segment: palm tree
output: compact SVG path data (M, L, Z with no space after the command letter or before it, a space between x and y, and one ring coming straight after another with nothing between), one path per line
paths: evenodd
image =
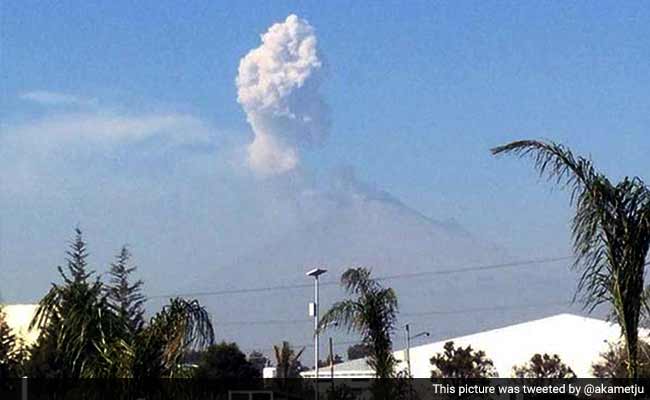
M644 273L650 241L650 190L639 177L626 177L614 184L603 174L597 171L590 160L583 157L576 156L565 146L551 142L524 140L491 149L493 155L512 153L518 156L532 158L539 173L570 191L572 203L576 209L572 224L573 249L576 256L574 267L582 271L577 289L590 312L601 303L610 303L613 307L614 315L621 328L626 347L629 377L638 377L638 327L644 301Z
M134 354L133 366L134 376L147 377L175 377L181 372L178 368L184 355L190 351L204 349L214 344L214 332L209 315L197 300L187 300L180 298L172 298L170 303L152 317L147 325L137 334L133 350Z
M278 378L282 378L282 379L299 377L299 373L301 368L299 360L305 349L304 347L296 353L288 341L283 341L281 346L274 345L273 347L275 356L278 375Z
M394 331L397 317L398 305L396 294L392 288L384 288L377 281L372 279L370 270L363 268L351 268L344 272L341 278L341 284L352 298L335 303L320 320L318 329L323 330L334 323L347 327L348 331L355 331L363 337L363 344L369 348L368 365L373 368L377 377L382 378L394 377L397 361L392 354L392 342L391 335Z
M148 324L132 323L140 318L138 312L131 318L124 318L109 300L109 292L99 279L91 280L93 273L87 271L85 243L82 238L79 229L69 251L67 273L59 266L63 284L53 284L49 292L41 301L31 325L40 329L41 333L35 351L39 358L44 358L46 363L55 366L54 377L89 378L173 377L178 375L181 357L189 350L206 347L214 343L214 332L208 313L197 301L174 298L149 320Z

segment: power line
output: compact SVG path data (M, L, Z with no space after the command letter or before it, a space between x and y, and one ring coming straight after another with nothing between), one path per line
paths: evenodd
M471 308L452 310L447 310L441 311L441 310L418 312L406 313L400 314L403 316L414 316L439 315L460 314L481 312L504 311L522 309L527 309L561 305L565 307L574 303L570 301L553 302L512 306L504 306L482 307Z
M447 274L489 270L531 265L554 262L564 261L574 258L572 255L562 257L527 260L506 263L463 267L452 269L399 274L375 278L379 280L387 280L402 279L422 276ZM400 316L415 317L419 316L436 315L463 314L468 313L502 311L553 306L567 306L574 303L570 301L557 301L552 302L522 305L479 307L451 310L435 310L419 312L401 313ZM312 284L299 284L243 289L234 289L218 291L186 293L190 296L233 294L304 288L311 288ZM250 325L273 325L310 323L312 319L295 319L291 320L254 320L217 322L217 326ZM351 341L333 342L334 347L361 343L360 340L349 340ZM295 344L295 348L311 348L314 344ZM458 333L446 332L435 332L434 336L449 335L455 335ZM255 350L267 347L261 345L249 346L249 350ZM320 285L335 286L338 282L325 282ZM166 297L175 295L160 295L153 298ZM181 293L175 296L183 296ZM650 265L648 261L645 266Z
M457 314L461 314L481 312L506 311L511 310L537 308L562 305L564 306L571 305L572 301L557 301L555 302L539 303L535 304L517 305L504 306L482 307L469 308L452 310L435 310L419 312L401 313L398 315L407 317L412 316L440 315ZM248 320L215 322L217 326L250 325L272 325L295 324L299 324L312 322L312 319L289 319L285 320Z
M432 340L437 341L449 339L460 336L463 336L469 334L458 330L448 330L446 331L431 332ZM347 345L361 344L363 339L354 339L356 340L336 341L333 342L333 347L339 347ZM259 344L255 345L249 345L241 350L252 351L266 348L270 345L262 345ZM313 348L314 344L313 343L299 344L295 344L290 342L293 348L298 349L303 347L308 348ZM405 336L402 334L396 334L392 336L393 339L404 340ZM394 344L397 341L393 340Z
M411 273L398 274L390 276L378 277L377 280L390 280L410 278L431 275L440 275L470 272L476 272L499 269L509 268L519 266L537 265L538 264L565 261L574 258L573 256L565 256L561 257L516 261L507 263L492 264L476 266L460 267L451 269L432 271L427 271Z
M499 311L536 308L549 306L566 305L570 305L574 303L570 301L558 301L556 302L539 303L533 304L505 306L481 307L469 308L445 311L436 310L423 312L401 313L400 316L420 316L446 314L482 312ZM270 322L273 323L302 323L311 322L311 319L303 320L280 320L258 321L230 321L231 324L247 323L246 324L261 322L262 323ZM445 331L443 332L431 332L431 336L440 338L460 335L459 331ZM355 340L341 341L336 341L332 344L335 347L362 343L360 339ZM309 343L307 344L292 344L296 348L312 348L313 344ZM248 347L248 350L258 350L267 347L267 345L253 345ZM403 339L405 336L397 334L394 338ZM223 323L217 325L223 325Z
M265 345L250 345L239 349L249 352L254 351L258 351L265 348L271 347L274 345ZM333 342L333 347L338 347L348 345L361 344L362 340L358 339L356 340L352 340L336 342ZM291 343L292 348L297 350L303 348L314 348L314 343L301 344L297 344Z
M527 266L564 261L574 258L573 256L565 256L561 257L547 258L515 261L506 263L490 264L484 265L447 267L447 269L390 275L377 277L376 280L389 280L406 279L434 275L443 275L459 273L477 272L491 270L510 268L521 266ZM149 296L149 298L184 297L197 297L240 294L254 293L298 289L309 288L313 287L313 284L304 284L284 285L250 288L241 288L212 291L190 292ZM336 281L320 282L320 286L334 286L340 283Z
M292 324L313 323L313 319L289 319L285 320L249 320L229 321L225 321L221 322L215 321L216 326L220 326L259 325L285 325Z
M220 295L241 294L272 291L296 289L301 288L309 288L313 287L313 284L298 284L294 285L284 285L263 287L251 288L228 289L215 291L192 292L165 294L161 295L147 296L150 298L183 297L187 297L191 296L195 297L214 296ZM325 282L319 284L322 286L336 285L335 282Z

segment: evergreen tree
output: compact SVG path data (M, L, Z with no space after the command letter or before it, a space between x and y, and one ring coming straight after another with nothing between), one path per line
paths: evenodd
M3 379L16 378L23 376L25 362L27 358L27 350L23 340L15 336L6 321L6 315L0 305L0 383Z
M130 337L142 328L144 321L143 317L144 313L143 305L145 301L145 297L142 293L142 288L143 282L141 279L131 284L130 276L138 267L130 265L131 254L125 245L116 257L116 261L112 263L109 273L110 277L110 281L106 289L109 304L116 314L126 327Z
M79 229L67 253L67 270L58 267L63 283L52 283L52 288L41 301L31 325L40 329L40 334L36 345L33 349L28 366L28 376L43 378L152 378L184 376L186 371L180 367L183 355L193 350L201 350L214 342L214 330L207 311L196 300L172 298L169 303L153 316L146 325L140 323L139 329L129 336L125 317L121 318L114 306L126 304L123 310L131 311L131 321L138 321L143 316L138 312L142 298L137 296L141 282L134 285L128 284L128 274L134 270L128 266L128 252L123 251L117 260L115 272L124 278L127 288L138 292L123 302L110 299L107 287L88 270L86 246Z
M6 316L0 307L0 380L11 378L14 367L14 358L13 358L16 346L16 339L6 321Z
M87 271L87 262L88 254L82 232L79 228L75 228L75 239L70 244L70 248L66 252L67 258L66 258L68 270L71 278L70 280L74 283L86 283L88 279L93 273L92 271ZM58 268L61 274L65 276L60 266Z
M97 348L108 338L112 337L112 331L118 324L111 312L103 292L103 286L99 279L90 280L94 272L88 270L86 245L81 230L76 228L74 238L67 253L67 274L62 267L58 268L63 284L52 284L52 288L40 302L35 316L32 322L32 327L36 326L41 329L41 334L31 356L41 364L31 363L30 369L35 372L42 371L46 377L73 378L86 376L88 370L102 360Z

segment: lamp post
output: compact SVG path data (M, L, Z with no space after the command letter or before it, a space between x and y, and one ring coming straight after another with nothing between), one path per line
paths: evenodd
M315 362L316 398L318 398L318 386L319 370L318 366L319 356L319 334L318 330L319 318L319 277L328 271L324 269L316 268L309 271L305 274L308 276L314 277L314 302L310 306L310 313L314 318L314 344L315 352L314 350Z
M407 371L410 378L411 374L411 370L410 349L410 343L411 339L413 339L424 336L430 336L430 333L425 331L419 333L413 336L411 336L410 331L410 324L406 323L408 324L405 324L406 338L406 351Z

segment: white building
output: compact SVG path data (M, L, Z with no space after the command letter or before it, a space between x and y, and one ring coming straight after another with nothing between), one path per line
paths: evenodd
M592 377L591 370L592 364L599 359L600 354L608 349L608 342L613 343L620 341L620 326L606 321L569 314L561 314L545 318L469 335L437 341L433 343L411 347L410 354L412 375L417 378L430 378L431 372L430 357L443 351L444 344L449 341L453 341L455 347L471 345L474 350L483 350L492 361L500 377L512 377L512 366L525 364L536 353L558 354L565 364L572 368L578 377ZM364 358L334 365L334 378L373 378L373 371L369 369ZM406 369L405 350L394 351L395 356L400 362L400 368ZM329 368L321 368L318 375L323 378L329 378L331 373ZM305 377L314 377L314 370L301 373ZM648 336L649 330L642 330L639 336Z
M22 338L25 344L29 346L35 342L38 337L38 329L29 329L29 326L36 311L38 306L33 304L17 304L15 305L2 305L2 311L4 312L7 325L12 329L12 333L18 338Z

